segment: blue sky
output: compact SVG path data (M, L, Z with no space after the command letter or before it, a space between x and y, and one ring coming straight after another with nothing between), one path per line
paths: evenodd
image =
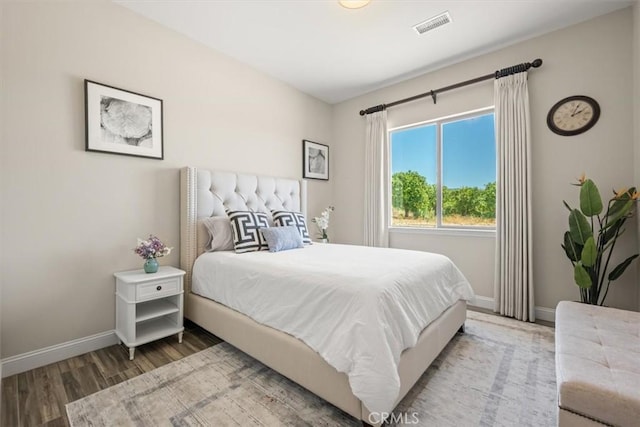
M443 125L443 185L452 188L458 188L464 186L476 186L482 188L488 183L495 182L496 160L494 124L494 114L490 113L472 118L447 123ZM413 170L426 177L429 184L434 184L436 180L436 132L437 124L419 127L392 132L391 139L392 173Z

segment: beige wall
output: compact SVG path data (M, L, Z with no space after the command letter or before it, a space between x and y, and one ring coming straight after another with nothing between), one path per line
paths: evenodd
M177 249L160 264L179 265L179 168L186 165L300 178L302 138L331 144L331 107L226 56L219 54L113 3L20 3L5 4L1 23L2 69L1 115L7 124L2 130L0 179L2 204L0 277L2 281L2 358L114 329L114 271L142 267L142 260L130 251L138 238L153 233ZM85 152L83 82L85 78L164 99L165 161ZM318 212L331 202L331 182L309 182L310 214Z
M190 165L300 178L301 138L331 144L331 182L310 181L309 213L314 216L330 203L336 205L331 236L338 242L362 243L362 195L364 120L357 113L360 109L474 77L511 64L543 57L545 65L530 74L533 131L534 229L534 262L538 306L554 307L558 300L578 298L569 266L558 246L566 221L561 199L576 201L576 190L568 184L584 170L597 181L605 195L608 189L640 182L640 75L640 6L622 11L440 70L332 107L109 2L94 4L32 4L4 3L0 15L0 197L0 356L7 357L114 328L113 271L140 267L141 260L131 253L136 237L155 233L177 249L163 264L178 265L178 168ZM84 152L83 78L87 78L164 99L165 161ZM450 256L470 278L478 295L493 297L494 238L423 234L392 234L392 246L441 252ZM492 104L492 84L486 83L442 95L435 107L428 99L389 110L390 126L397 126ZM549 107L561 97L581 93L596 97L604 110L598 125L582 136L564 138L552 134L543 124ZM608 297L611 305L630 308L640 299L635 274L628 272ZM634 147L631 84L636 81L635 165L629 153ZM627 254L637 246L630 229L622 251ZM635 25L635 73L631 61L632 21Z
M632 185L634 180L632 95L632 10L628 8L617 12L442 69L336 105L333 110L334 132L333 136L335 225L334 233L340 242L362 243L363 191L363 167L365 120L357 114L360 109L402 98L488 73L500 68L541 57L544 61L543 67L529 73L532 129L532 175L533 183L534 275L537 306L554 308L559 300L574 300L579 298L577 287L573 283L572 270L560 246L567 223L567 213L562 204L563 198L576 205L577 189L569 185L584 171L600 186L604 195L609 195L611 188ZM481 296L493 297L494 239L426 234L396 234L391 236L391 244L397 247L440 251L453 258ZM440 95L437 106L427 99L389 109L390 126L420 121L491 105L493 86L490 81ZM572 137L561 137L549 131L545 122L548 109L561 98L582 93L594 97L601 104L602 114L597 125L585 134ZM607 298L608 305L635 309L638 294L635 270L630 270L617 282ZM634 223L619 248L620 258L637 249Z
M634 126L635 155L634 167L635 177L634 182L640 188L640 0L637 0L633 8L633 48L634 70L633 74L634 84L634 98L635 102L634 109ZM637 308L640 312L640 290L638 294ZM638 227L638 239L640 243L640 227ZM638 215L637 220L640 224L640 215ZM637 267L640 273L640 262Z

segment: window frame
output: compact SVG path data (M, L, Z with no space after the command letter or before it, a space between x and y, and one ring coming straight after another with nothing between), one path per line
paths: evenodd
M495 106L492 105L469 111L441 117L407 125L398 126L387 130L387 141L389 157L388 162L389 172L387 212L388 216L387 227L389 231L403 233L430 233L446 235L468 235L494 237L497 226L478 226L442 225L442 125L492 113L495 118ZM392 198L393 194L392 181L393 172L392 168L392 133L401 130L423 127L436 124L436 223L434 227L420 226L415 227L409 226L393 225L393 207ZM496 184L498 178L496 161ZM496 145L496 157L497 155L497 143Z

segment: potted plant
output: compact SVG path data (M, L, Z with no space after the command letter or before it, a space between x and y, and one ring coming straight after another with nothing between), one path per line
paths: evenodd
M631 255L614 268L609 270L609 264L618 239L626 231L623 227L626 221L634 215L635 203L639 196L634 187L614 192L614 196L608 201L605 209L598 188L591 179L587 179L583 174L576 185L580 187L580 209L573 209L566 201L562 201L569 211L569 231L564 232L564 241L562 246L574 269L574 279L580 290L581 302L596 305L603 305L611 283L619 279L638 254Z
M328 239L327 230L329 226L330 216L331 212L334 210L334 206L329 206L322 212L320 217L314 217L312 220L316 225L320 233L320 237L323 243L327 243Z
M157 273L159 266L156 258L168 255L173 248L167 246L157 237L151 234L147 240L138 239L138 245L132 250L146 261L143 266L145 273Z

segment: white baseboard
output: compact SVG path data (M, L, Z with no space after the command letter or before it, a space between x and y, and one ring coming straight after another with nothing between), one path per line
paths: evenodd
M535 311L536 319L544 320L547 321L556 323L555 322L555 309L544 307L540 307L536 306Z
M1 360L1 374L3 378L33 369L63 360L118 343L118 339L113 330L101 333L55 345L41 349L29 352L6 358Z
M495 309L494 308L494 299L489 297L480 296L476 295L475 300L469 302L468 305L474 307L491 310ZM552 322L555 322L555 309L535 306L535 313L536 319Z
M494 299L492 298L476 295L474 300L470 301L468 304L469 306L476 307L489 310L493 310L494 308Z

